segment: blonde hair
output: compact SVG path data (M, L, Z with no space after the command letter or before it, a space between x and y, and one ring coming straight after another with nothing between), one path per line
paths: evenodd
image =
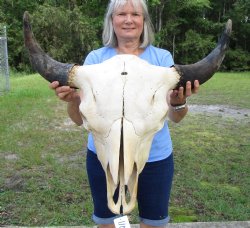
M116 35L114 31L114 30L112 22L112 16L115 10L120 7L125 5L128 1L129 0L111 0L107 8L106 15L105 15L103 32L102 37L103 44L104 46L117 47L118 43ZM140 48L145 48L149 45L153 43L154 39L154 31L152 23L148 12L148 8L146 3L145 0L130 0L135 8L139 8L139 6L141 6L143 11L144 22L143 31L140 38L141 43Z

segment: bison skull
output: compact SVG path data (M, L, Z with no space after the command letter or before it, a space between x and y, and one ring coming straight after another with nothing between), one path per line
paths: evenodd
M224 57L228 44L231 31L231 20L228 21L226 28L216 48L206 57L202 60L192 65L176 65L172 68L168 68L151 65L145 61L133 55L118 55L100 64L81 66L61 63L56 61L45 54L34 39L29 21L28 12L24 13L24 29L25 45L28 50L33 68L49 81L59 81L60 85L69 85L80 89L83 96L79 109L82 115L85 128L90 131L93 135L98 157L106 174L108 207L116 214L125 213L129 213L134 207L136 201L138 177L144 166L148 158L153 136L163 125L167 115L168 109L166 98L168 91L184 85L188 81L194 82L195 79L199 80L201 84L208 80L216 71L219 67ZM114 203L113 196L117 187L119 187L119 194L118 201Z

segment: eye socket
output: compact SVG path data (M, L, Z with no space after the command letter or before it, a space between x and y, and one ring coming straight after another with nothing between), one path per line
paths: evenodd
M86 117L84 117L86 116L82 114L84 113L80 112L80 114L82 118L83 122L87 123L88 122Z

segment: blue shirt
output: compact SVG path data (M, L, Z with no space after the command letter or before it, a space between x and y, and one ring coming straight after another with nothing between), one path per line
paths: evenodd
M153 140L150 151L148 162L158 161L167 158L172 152L173 148L167 121L165 121L163 128L156 133ZM150 45L138 56L153 65L169 67L173 66L174 62L171 53L166 50L154 47L155 46ZM117 55L116 49L109 47L103 47L96 50L91 51L86 58L84 62L85 65L98 64ZM88 143L87 145L88 149L96 153L96 150L94 144L94 140L91 132L88 137Z

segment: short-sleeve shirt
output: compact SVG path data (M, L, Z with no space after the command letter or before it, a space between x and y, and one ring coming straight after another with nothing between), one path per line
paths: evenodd
M172 152L173 148L167 121L165 121L163 128L156 133L153 139L148 160L148 162L152 162L162 160L168 157ZM153 65L166 67L170 67L174 65L174 62L171 54L169 51L149 45L138 57L145 60L149 63ZM96 50L91 51L86 58L84 62L84 65L98 64L113 57L117 54L116 49L111 47L103 47ZM88 143L87 145L88 149L96 153L96 148L95 148L93 135L89 132L88 139Z

